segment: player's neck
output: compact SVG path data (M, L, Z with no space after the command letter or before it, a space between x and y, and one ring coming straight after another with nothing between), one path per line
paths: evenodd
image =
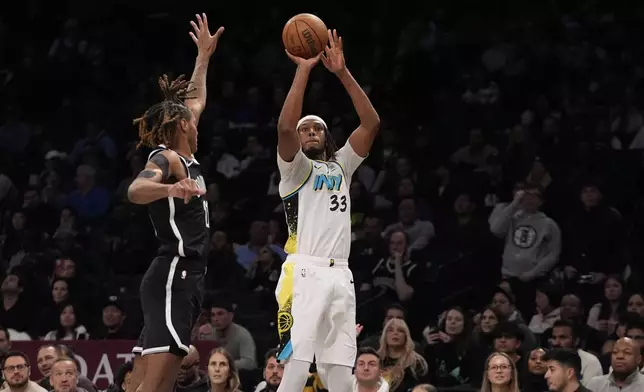
M168 147L185 158L190 159L194 158L193 157L193 152L192 152L187 140L180 138L177 137L174 143L173 142L171 146Z

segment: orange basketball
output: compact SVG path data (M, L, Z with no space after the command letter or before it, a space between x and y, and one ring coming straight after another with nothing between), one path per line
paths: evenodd
M328 37L327 28L324 22L314 14L302 13L291 18L284 27L282 34L283 43L288 52L294 56L301 57L306 59L314 57L320 53L328 43Z

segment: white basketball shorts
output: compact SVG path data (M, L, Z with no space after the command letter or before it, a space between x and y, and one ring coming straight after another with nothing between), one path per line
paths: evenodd
M280 336L280 349L279 360L286 360L290 358L303 361L312 362L315 356L316 363L350 366L354 367L356 356L356 300L352 273L348 267L348 260L342 260L293 254L288 256L283 266L276 291L276 296L278 303L278 332Z

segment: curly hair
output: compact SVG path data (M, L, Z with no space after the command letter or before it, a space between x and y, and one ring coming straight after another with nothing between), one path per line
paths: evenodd
M133 120L133 124L137 126L140 140L136 148L140 148L141 146L154 147L161 144L169 145L178 123L181 119L189 119L191 115L190 111L183 101L187 99L194 99L189 94L197 89L195 88L190 88L191 81L184 80L185 75L181 75L176 79L171 82L165 73L158 81L159 86L164 96L164 101L151 106L142 116Z

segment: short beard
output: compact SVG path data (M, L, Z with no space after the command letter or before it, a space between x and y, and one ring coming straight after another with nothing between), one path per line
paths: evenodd
M306 150L303 150L303 152L309 159L316 160L325 160L325 153L324 148L310 148Z
M11 381L7 380L7 385L12 388L21 388L28 384L29 380L29 378L26 378L23 382L17 383L12 383Z

